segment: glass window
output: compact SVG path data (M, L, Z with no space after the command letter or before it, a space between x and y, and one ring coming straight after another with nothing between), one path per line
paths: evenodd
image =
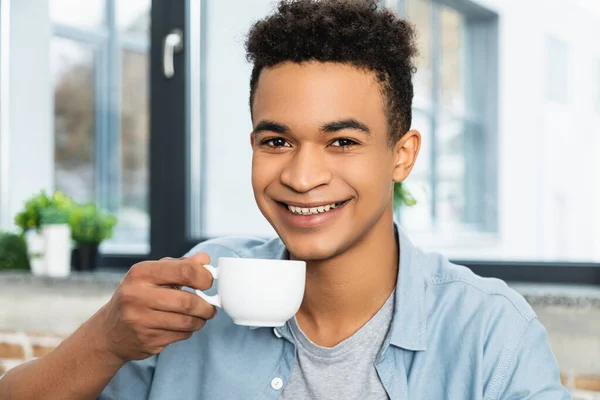
M121 143L122 152L121 157L121 189L122 197L120 213L120 222L117 240L139 243L147 243L149 230L148 203L149 171L148 161L149 141L149 75L148 54L128 50L124 50L122 54L121 125L122 138Z
M116 5L116 14L118 28L123 32L140 34L145 35L149 35L151 0L117 0Z
M50 0L50 14L52 22L56 24L64 25L87 29L91 29L100 28L105 22L105 14L106 0Z
M437 170L435 207L437 220L439 224L438 228L442 231L456 231L464 230L466 200L465 179L466 172L465 141L467 137L465 133L466 123L460 119L444 118L439 121L437 132L437 143L436 164Z
M406 17L417 29L417 38L419 49L419 53L417 59L417 71L414 77L415 103L427 104L431 103L432 81L432 60L431 56L432 36L432 5L430 0L406 0Z
M440 69L439 86L440 92L439 96L441 103L444 107L451 108L458 111L464 111L465 100L464 85L464 73L465 67L464 52L465 48L464 31L465 27L464 18L460 13L446 6L440 6L440 38L441 42L440 49Z
M55 169L55 187L68 193L78 201L88 202L95 199L95 166L94 162L95 120L95 85L94 50L88 46L67 39L53 38L51 45L51 64L54 88Z
M417 27L418 37L427 39L418 41L420 57L415 82L415 99L413 113L413 128L422 132L423 142L416 165L406 182L406 186L417 201L417 206L403 207L399 215L402 224L411 231L424 232L446 232L453 231L476 232L488 229L483 217L496 210L489 210L492 204L486 202L480 194L485 192L484 181L481 176L483 169L485 146L485 130L481 115L468 108L467 96L471 94L467 89L466 71L475 69L466 53L468 31L466 16L453 8L428 0L406 0L406 17Z
M105 251L133 253L147 252L149 243L149 211L148 207L149 185L149 39L150 0L109 0L109 8L104 0L84 2L65 0L50 0L50 10L56 29L51 50L55 79L55 103L56 187L63 190L78 201L96 201L99 206L117 215L118 221L113 238L103 245ZM106 10L115 15L105 15Z

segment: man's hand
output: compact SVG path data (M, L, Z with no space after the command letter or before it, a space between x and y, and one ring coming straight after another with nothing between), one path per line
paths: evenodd
M162 351L168 344L189 338L196 331L202 328L207 320L214 317L216 309L195 294L177 289L182 286L203 290L210 288L212 284L212 275L201 265L210 263L210 257L203 252L188 258L175 259L167 258L157 261L147 261L134 265L124 278L111 299L91 320L90 328L100 347L123 362L147 358Z
M210 260L207 254L201 253L187 259L167 259L139 263L132 267L119 286L109 302L53 351L44 356L11 369L0 380L0 399L96 399L126 361L146 358L163 350L168 344L188 338L197 330L202 328L207 320L215 315L216 309L194 294L178 289L183 286L204 290L212 287L212 275L201 265L208 264Z

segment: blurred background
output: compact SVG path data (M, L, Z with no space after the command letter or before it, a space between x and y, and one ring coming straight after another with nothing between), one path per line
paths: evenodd
M274 236L274 232L255 206L250 181L251 151L248 138L251 127L248 105L250 66L246 61L243 45L250 24L272 11L273 0L202 1L198 0L0 0L0 228L17 232L14 220L28 198L42 190L59 190L77 202L93 203L118 219L111 238L100 243L100 268L124 271L134 262L151 257L180 256L200 240L223 235ZM540 302L573 302L597 313L600 308L600 155L600 5L599 0L388 0L379 2L415 24L420 53L416 67L413 127L423 134L423 146L414 171L403 187L416 199L416 205L399 204L395 217L417 244L427 249L439 251L485 275L512 281L540 284L571 284L570 289L591 289L586 295L541 298ZM591 334L587 353L600 357L600 345ZM598 314L584 314L590 327L600 332Z
M270 236L275 234L254 204L250 183L249 112L247 102L250 65L245 61L243 43L250 24L272 10L272 0L208 1L179 5L161 1L153 14L151 0L13 0L3 30L1 119L0 226L9 230L25 199L41 189L61 190L77 201L93 201L119 218L112 239L102 244L104 254L137 254L181 252L200 238L228 235ZM418 204L399 208L397 218L420 246L442 251L456 259L599 262L600 254L600 162L600 2L593 0L476 0L389 0L384 4L416 24L420 53L415 81L414 128L423 132L424 144L414 171L405 185ZM184 51L175 54L175 76L167 80L162 73L161 40L176 25L185 31ZM163 229L181 229L170 233L172 244L153 243L152 225ZM156 34L156 65L151 64L152 26L166 28ZM166 145L151 152L151 143Z

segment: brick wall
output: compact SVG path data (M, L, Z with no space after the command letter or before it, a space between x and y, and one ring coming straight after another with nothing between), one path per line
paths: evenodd
M563 385L573 392L574 400L600 400L600 376L574 376L576 375L567 376L563 375L561 378Z
M10 369L24 362L47 354L60 344L65 337L64 335L49 334L36 332L30 332L0 331L0 376Z

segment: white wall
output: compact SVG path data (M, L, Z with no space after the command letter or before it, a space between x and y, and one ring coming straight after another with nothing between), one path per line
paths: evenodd
M593 15L575 7L573 2L561 0L546 1L542 8L539 1L510 1L496 0L487 2L496 4L500 19L500 169L500 242L503 253L511 258L556 259L580 260L597 258L599 244L597 212L600 202L594 183L600 181L600 169L594 168L593 161L599 151L598 134L600 130L597 111L593 109L599 80L597 64L600 57L600 49L594 38L600 37L600 15ZM567 43L568 53L568 98L566 106L546 100L547 57L546 43L549 34Z
M8 132L3 132L9 149L1 154L6 157L1 165L9 170L3 175L9 179L2 185L8 193L1 193L7 198L3 205L9 209L2 211L1 228L13 229L13 217L22 208L24 200L43 188L50 190L53 185L53 151L52 86L49 63L49 44L51 27L48 15L48 0L11 0L9 76L8 111Z
M250 64L246 62L244 46L245 36L252 22L261 18L271 11L273 2L265 0L236 1L234 7L230 2L220 1L208 1L206 6L207 36L205 88L205 104L206 170L204 217L204 234L208 236L239 234L259 236L271 236L275 233L262 215L255 204L251 186L251 158L250 135L252 128L248 103L249 90Z

